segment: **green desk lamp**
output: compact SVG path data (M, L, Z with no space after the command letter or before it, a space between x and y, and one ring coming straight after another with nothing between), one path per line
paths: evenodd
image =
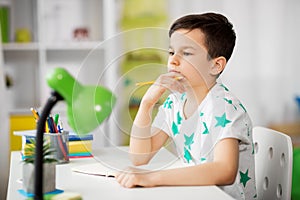
M90 132L96 128L109 116L116 101L116 97L106 88L99 86L85 86L76 81L64 68L55 68L47 77L48 85L54 90L48 100L42 111L37 127L36 141L35 162L34 199L39 200L43 199L43 156L42 154L44 129L47 117L56 103L61 100L65 100L67 105L67 111L68 123L77 134L84 134Z

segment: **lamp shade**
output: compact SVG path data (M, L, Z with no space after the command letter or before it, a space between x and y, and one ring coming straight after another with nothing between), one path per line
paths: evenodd
M86 86L76 81L74 77L67 72L64 68L54 68L47 76L47 81L49 86L63 97L67 105L67 112L68 122L72 129L78 134L83 134L88 133L92 131L100 125L111 113L116 101L116 98L113 93L109 90L101 86Z

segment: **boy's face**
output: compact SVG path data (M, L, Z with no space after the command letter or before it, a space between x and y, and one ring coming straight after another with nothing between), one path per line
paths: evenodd
M185 77L189 82L192 87L203 86L210 80L210 71L213 64L213 60L211 59L208 60L208 53L204 45L204 35L199 29L189 30L183 29L179 29L172 34L170 40L168 67L168 72L174 71L179 73Z

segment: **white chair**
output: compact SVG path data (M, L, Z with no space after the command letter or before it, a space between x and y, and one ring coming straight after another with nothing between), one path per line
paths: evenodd
M256 184L258 199L269 200L277 200L275 199L290 200L291 198L292 171L293 159L293 150L291 138L289 136L274 130L262 127L253 127L253 139L255 151L255 162Z

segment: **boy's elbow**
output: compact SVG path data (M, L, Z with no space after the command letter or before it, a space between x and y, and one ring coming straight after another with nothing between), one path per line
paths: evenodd
M139 160L131 160L131 163L135 166L139 166L148 164L148 162Z
M224 185L231 185L235 182L236 178L236 174L229 174L226 179L225 181L224 179Z
M130 159L131 163L135 166L139 166L148 164L149 160L150 159L145 158L144 156L130 155Z
M237 174L237 170L226 170L221 174L220 175L219 180L216 182L218 182L217 185L231 185L235 182Z

